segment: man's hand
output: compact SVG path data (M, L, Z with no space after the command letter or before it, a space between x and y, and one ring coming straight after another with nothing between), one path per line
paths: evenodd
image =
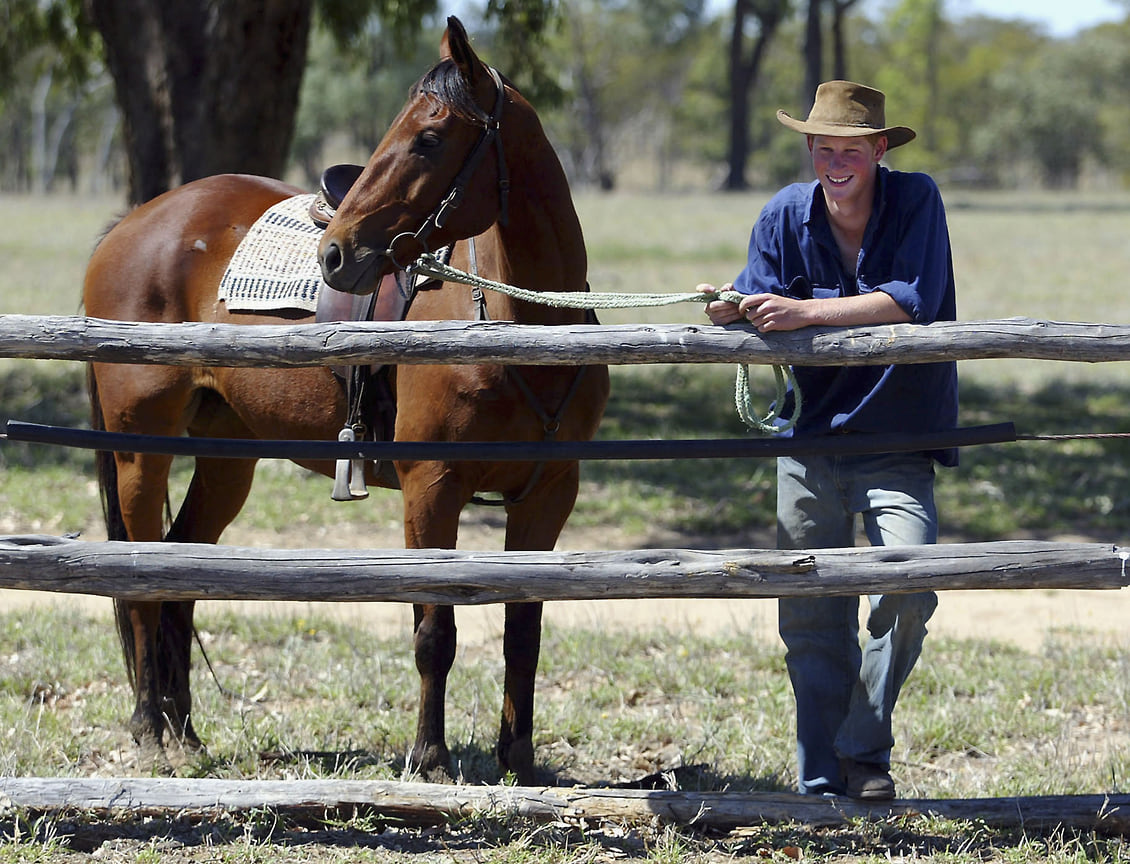
M705 309L706 314L714 324L719 325L729 324L742 320L743 316L739 310L738 303L717 299L707 302ZM719 290L709 283L701 283L696 286L697 291L704 294L714 294L733 290L733 283L726 283Z
M739 303L722 300L708 301L705 312L714 324L723 325L743 321L753 324L759 332L790 331L815 325L841 327L888 323L909 323L912 319L891 296L880 290L865 294L847 297L802 300L770 293L757 293L744 296ZM706 295L733 290L732 284L728 283L717 289L705 282L696 286L696 290Z
M739 314L755 326L759 332L796 330L814 323L806 312L814 308L812 301L791 298L769 293L759 293L746 296L738 306Z

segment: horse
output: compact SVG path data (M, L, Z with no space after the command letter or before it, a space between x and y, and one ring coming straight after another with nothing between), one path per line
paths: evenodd
M438 61L411 89L407 101L328 223L318 253L326 283L353 296L369 295L424 250L453 248L451 264L503 282L541 291L585 291L587 263L583 236L564 172L532 106L511 84L477 56L460 21L449 17ZM310 312L233 313L217 298L218 282L249 225L275 203L304 191L273 179L244 175L219 175L187 183L133 209L104 235L91 255L82 290L86 315L138 322L210 322L251 326L311 321ZM94 363L88 369L94 428L116 432L252 439L336 439L350 411L342 385L328 367L268 369ZM394 440L430 441L589 440L596 434L610 390L606 366L394 365L388 380L396 406ZM366 465L367 483L401 488L406 548L455 548L460 511L483 492L504 504L506 550L551 550L575 504L580 474L577 462L397 461L394 481ZM99 453L98 467L109 539L217 543L250 494L255 460L199 456L175 519L167 511L170 455ZM174 745L190 751L203 746L193 727L189 681L193 602L115 600L115 617L134 696L129 728L143 758L168 771ZM529 602L506 604L503 643L505 678L496 754L500 770L526 786L535 783L533 731L535 677L540 647L542 605ZM414 655L420 678L417 729L407 767L427 779L451 777L444 725L446 681L456 653L454 607L421 603L413 608ZM464 284L445 283L419 292L406 313L409 321L480 318L550 326L585 323L587 314L478 292ZM295 460L308 469L333 477L333 462Z

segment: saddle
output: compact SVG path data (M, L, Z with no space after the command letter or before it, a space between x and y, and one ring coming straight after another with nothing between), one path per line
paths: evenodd
M339 434L339 441L392 441L395 429L396 405L390 381L391 366L387 364L332 367L333 372L345 390L349 412L345 426ZM383 277L376 291L370 295L354 295L339 291L324 283L319 289L315 319L319 323L346 321L404 321L415 293L414 281L401 271ZM309 215L314 223L324 229L349 190L363 171L363 166L344 164L329 167L322 174L319 192L310 206ZM337 500L359 500L367 497L363 459L338 460L332 499ZM381 484L389 488L399 488L398 478L391 462L379 461L374 465Z
M321 175L319 191L309 209L310 218L316 226L324 230L344 198L364 170L364 166L349 164L340 164L326 168Z

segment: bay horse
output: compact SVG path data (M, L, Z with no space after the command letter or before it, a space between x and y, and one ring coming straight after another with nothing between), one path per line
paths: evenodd
M453 265L532 290L585 291L587 262L583 238L564 172L530 103L474 53L460 21L449 17L438 64L423 76L327 227L319 251L325 281L353 295L372 294L386 276L424 250L454 245ZM277 202L304 191L275 180L244 175L222 175L188 183L132 210L103 237L92 255L84 283L84 311L92 317L141 322L212 322L253 326L312 320L308 313L233 313L217 297L218 283L238 243L258 217ZM91 363L88 375L95 427L117 432L210 437L335 440L348 413L343 388L328 368L254 369ZM606 366L540 367L402 365L392 370L396 441L588 440L596 433L610 391ZM552 550L576 500L579 472L577 462L468 462L396 462L394 471L403 496L405 541L408 548L455 548L460 511L481 491L501 496L506 508L505 549ZM99 464L109 539L215 543L243 506L252 486L254 460L198 457L184 500L165 531L171 456L103 452ZM136 702L128 725L144 758L169 771L167 745L201 746L192 724L189 679L193 603L115 601L115 614ZM500 768L527 786L536 782L532 736L534 687L541 632L541 603L507 603L503 644L505 676L497 756ZM414 652L421 681L417 730L409 767L426 777L451 775L444 730L445 690L456 647L455 612L451 606L417 605L414 609ZM480 316L526 324L583 324L584 311L555 309L447 283L418 293L407 320L473 319ZM333 477L333 463L309 462L303 466ZM369 467L366 481L393 487Z

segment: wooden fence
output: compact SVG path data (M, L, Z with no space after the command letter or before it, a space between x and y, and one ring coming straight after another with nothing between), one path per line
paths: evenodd
M469 604L540 600L664 597L765 597L993 588L1121 588L1129 585L1126 550L1111 544L1002 543L789 551L741 550L710 552L675 550L563 553L492 553L422 550L315 552L172 544L91 543L35 536L0 538L0 587L157 599L385 600ZM759 335L746 326L580 326L546 329L495 323L435 322L421 324L354 323L254 327L201 324L156 325L49 316L0 316L0 357L182 365L305 366L350 363L502 363L544 364L715 363L853 365L1003 358L1104 362L1130 360L1130 326L1054 323L1028 319L807 330ZM724 828L766 820L795 819L814 824L835 824L860 816L886 817L914 813L976 819L1001 826L1072 826L1130 834L1130 795L1068 796L960 801L903 801L875 806L844 800L811 800L788 794L691 793L632 790L493 789L332 780L297 783L257 781L0 778L0 802L36 811L77 809L138 814L265 808L301 814L358 809L411 824L434 823L473 815L519 815L540 820L655 820Z

